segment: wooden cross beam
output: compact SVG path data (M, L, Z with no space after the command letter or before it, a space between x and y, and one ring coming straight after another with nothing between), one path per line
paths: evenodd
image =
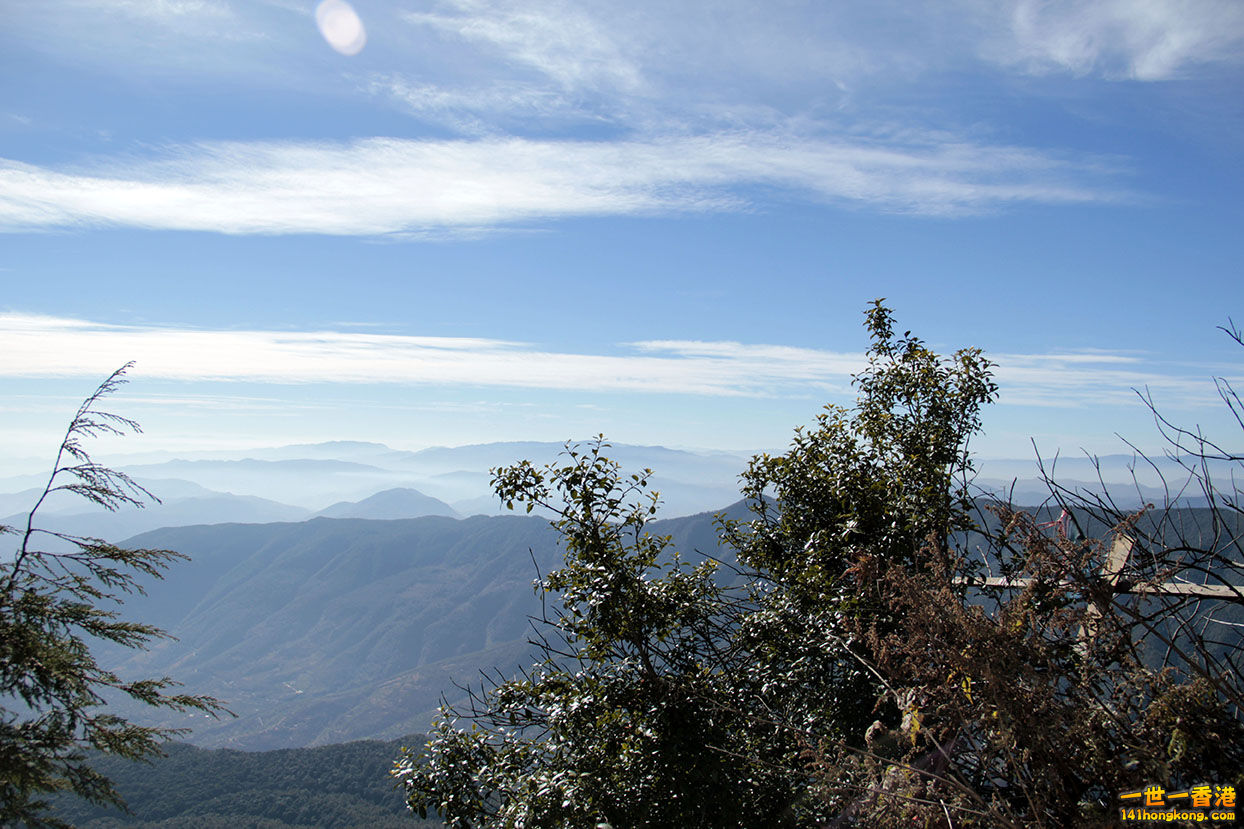
M1179 596L1193 596L1199 598L1244 601L1244 586L1195 584L1186 582L1119 584L1124 567L1133 547L1134 541L1125 535L1118 534L1102 568L1102 577L1116 594ZM1032 584L1034 580L1030 578L1019 578L1011 579L996 577L981 579L959 577L954 579L954 583L980 586L1022 589ZM1087 650L1088 642L1095 637L1101 611L1095 603L1089 602L1079 634L1079 646L1082 651Z
M1178 596L1191 596L1202 598L1244 601L1244 586L1195 584L1187 582L1141 583L1119 585L1123 569L1133 547L1133 540L1125 535L1118 535L1101 570L1104 580L1119 594ZM976 586L1022 589L1031 585L1034 580L1029 578L1012 578L992 577L981 579L956 577L954 583ZM1088 611L1095 614L1095 606Z

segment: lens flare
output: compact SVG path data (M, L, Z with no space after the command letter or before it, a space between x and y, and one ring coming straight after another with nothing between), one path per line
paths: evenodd
M315 16L318 28L325 39L332 48L343 55L352 56L358 54L363 48L366 42L366 32L362 22L351 5L343 0L324 0L316 8Z

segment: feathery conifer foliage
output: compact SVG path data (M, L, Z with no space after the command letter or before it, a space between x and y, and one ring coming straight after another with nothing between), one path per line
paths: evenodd
M130 363L113 373L82 403L69 425L45 487L27 517L24 528L0 527L0 533L18 539L12 557L0 563L0 824L62 825L48 810L47 793L67 791L96 802L121 804L112 783L92 769L87 760L88 748L136 760L159 754L161 741L186 730L138 726L108 711L104 695L115 692L151 706L219 714L224 705L210 697L168 692L178 684L168 677L127 681L99 665L90 651L93 640L139 648L167 634L155 627L122 619L115 607L126 595L144 591L139 578L158 577L171 562L184 557L174 551L119 547L101 539L39 530L38 511L53 492L73 493L112 511L125 506L139 507L153 495L123 473L94 462L84 445L86 439L141 431L136 421L99 409L101 401L125 383Z

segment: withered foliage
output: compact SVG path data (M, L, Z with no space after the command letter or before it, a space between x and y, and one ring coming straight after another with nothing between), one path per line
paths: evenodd
M1115 823L1119 794L1157 783L1171 791L1204 782L1240 783L1244 740L1238 709L1228 701L1239 691L1240 676L1197 667L1145 664L1143 645L1150 628L1161 628L1162 616L1142 615L1143 596L1119 593L1100 575L1111 546L1103 539L1076 540L1043 532L1030 515L997 507L1004 528L995 541L1018 554L1009 567L1027 580L1014 587L973 587L968 560L947 560L930 547L913 565L893 564L859 572L858 589L900 619L897 629L882 630L864 617L851 622L886 685L875 724L866 732L864 751L824 745L817 759L826 794L860 791L841 817L853 825L1061 826ZM1134 520L1113 528L1114 535L1134 532Z

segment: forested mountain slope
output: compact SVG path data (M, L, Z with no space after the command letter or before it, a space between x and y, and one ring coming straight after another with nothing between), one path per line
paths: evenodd
M163 627L179 638L144 653L116 653L123 675L173 675L199 691L226 699L237 719L163 720L164 725L192 725L195 745L261 749L325 744L365 738L387 739L427 729L441 695L461 695L454 683L472 682L482 670L499 669L507 675L530 664L530 618L542 612L531 581L562 561L555 533L543 517L510 515L461 519L433 516L402 520L326 519L262 525L230 524L163 529L139 536L128 543L179 550L192 558L172 566L165 581L152 584L148 597L134 597L125 608L126 616ZM719 554L712 514L706 513L650 524L652 534L673 536L675 550ZM1210 530L1207 510L1181 510L1167 518L1196 538ZM1088 521L1082 529L1093 537L1105 534L1103 527ZM1039 520L1051 520L1057 512L1039 510ZM1220 617L1236 619L1233 610L1218 608ZM746 509L738 503L729 512L740 517ZM1156 515L1142 519L1142 529L1159 519ZM976 548L979 538L960 540Z
M153 583L147 597L134 597L125 608L126 616L157 625L179 637L143 653L114 653L121 675L173 675L198 691L225 699L238 718L163 722L194 727L190 740L199 745L260 749L314 745L364 738L389 738L426 729L441 694L455 695L454 681L469 682L483 669L511 670L529 664L529 617L541 613L531 581L560 562L556 535L544 518L516 515L462 519L434 517L387 521L318 518L307 522L258 525L231 524L163 529L136 537L129 544L178 550L192 557L171 567L166 581ZM678 549L716 551L711 513L653 523L653 534L673 534Z

